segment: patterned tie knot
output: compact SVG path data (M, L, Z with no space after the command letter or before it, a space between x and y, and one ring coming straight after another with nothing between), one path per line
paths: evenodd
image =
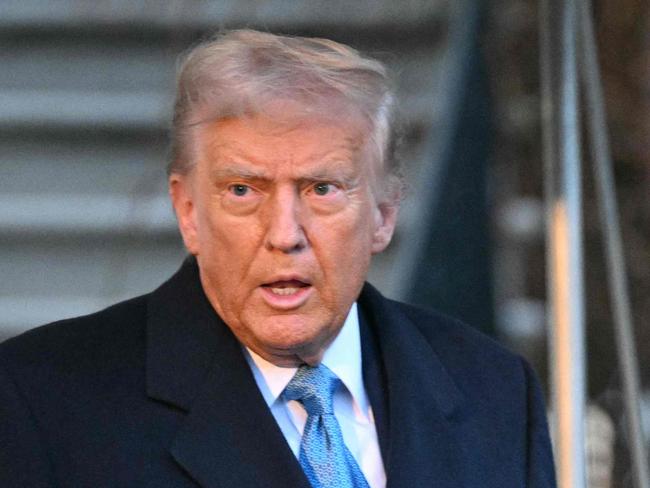
M333 393L339 380L327 367L322 364L316 367L305 365L299 367L296 373L285 389L284 393L286 400L297 400L302 404L309 415L321 415L333 413Z

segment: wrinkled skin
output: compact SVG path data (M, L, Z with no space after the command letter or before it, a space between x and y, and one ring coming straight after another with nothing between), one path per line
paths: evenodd
M186 175L172 174L169 181L170 192L185 245L198 261L202 286L211 304L241 342L261 356L277 365L289 367L303 363L318 364L326 348L337 335L352 304L357 298L367 274L372 254L384 251L392 236L397 214L397 204L378 199L375 162L371 162L360 125L351 120L334 122L326 119L285 116L281 118L261 114L244 118L221 119L204 125L196 135L197 161Z

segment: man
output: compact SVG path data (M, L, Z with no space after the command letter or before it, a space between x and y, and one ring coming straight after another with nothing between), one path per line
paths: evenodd
M0 487L47 487L150 486L163 487L553 487L553 468L542 402L534 376L523 361L466 326L448 318L385 299L365 281L372 255L386 249L394 231L401 188L392 148L393 97L382 65L330 40L282 37L248 30L226 33L193 49L180 67L168 185L184 243L191 255L175 276L155 291L91 315L39 328L0 345Z

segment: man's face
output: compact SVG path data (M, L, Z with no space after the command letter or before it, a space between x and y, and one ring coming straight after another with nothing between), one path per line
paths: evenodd
M395 224L397 207L377 201L369 160L365 155L363 135L356 124L327 122L323 119L272 118L263 114L251 117L224 119L206 125L197 135L198 160L189 174L170 176L170 190L185 245L197 258L203 288L212 305L241 342L266 359L281 366L292 366L304 362L315 364L320 360L325 349L338 333L352 304L357 298L366 277L372 254L382 251L389 243Z

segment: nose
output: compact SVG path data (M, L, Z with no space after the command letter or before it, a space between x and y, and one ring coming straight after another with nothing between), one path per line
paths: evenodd
M307 239L303 227L300 197L293 191L286 191L284 192L278 192L273 199L267 213L267 223L266 246L267 250L277 250L288 254L300 252L307 246Z

